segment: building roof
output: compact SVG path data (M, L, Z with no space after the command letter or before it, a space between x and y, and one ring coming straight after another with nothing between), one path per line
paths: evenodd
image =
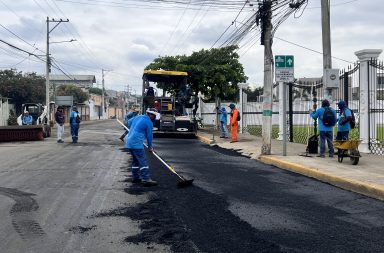
M90 81L88 82L96 83L96 80L95 75L50 75L50 80L53 81Z

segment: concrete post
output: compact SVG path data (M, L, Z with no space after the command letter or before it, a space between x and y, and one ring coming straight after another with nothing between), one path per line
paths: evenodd
M238 108L240 116L240 133L243 133L243 126L244 128L243 121L243 103L244 105L243 96L243 89L246 89L248 87L248 83L238 83L239 93L239 102L240 104Z
M200 119L202 119L202 101L201 94L198 94L198 100L199 98L198 103L198 108L197 112L199 116Z
M374 121L372 116L371 122L369 115L369 107L373 104L370 100L374 94L369 94L375 92L375 89L371 89L369 92L369 80L372 84L376 84L376 72L370 71L369 73L369 60L376 60L383 50L377 49L365 49L355 52L355 54L358 58L360 62L360 75L359 79L360 85L360 99L359 122L360 138L362 141L359 147L359 151L363 153L370 153L369 144L370 132L375 128L373 124ZM376 87L376 85L371 85L371 87Z

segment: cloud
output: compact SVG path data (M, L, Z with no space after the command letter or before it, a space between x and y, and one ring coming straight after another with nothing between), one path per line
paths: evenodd
M164 4L145 4L137 2L116 0L119 5L102 1L98 2L78 1L85 4L79 4L60 1L21 1L1 0L0 5L0 23L28 42L45 52L46 28L45 17L69 19L70 23L62 23L51 33L50 41L77 39L76 42L51 45L51 54L69 74L93 74L101 81L101 69L114 70L108 72L105 78L106 85L110 88L120 89L128 83L140 90L142 72L145 66L159 55L191 54L204 48L208 50L229 26L229 31L218 41L217 46L227 39L230 32L237 28L243 20L252 14L251 9L247 6L232 26L232 22L236 17L239 11L225 8L218 9L205 5L191 7L186 5L174 7ZM367 48L383 49L384 31L380 26L384 22L382 0L360 1L333 0L331 4L331 25L332 55L343 60L333 59L333 67L342 68L357 60L353 52ZM308 5L301 16L297 13L297 18L290 17L278 27L273 42L273 54L295 55L295 77L317 77L322 75L322 45L320 1L309 1ZM258 86L263 84L264 68L264 48L257 40L260 36L259 32L252 30L240 45L239 56L251 85ZM28 59L28 55L14 50L1 43L0 48L0 68L13 66L23 71L33 71L45 74L45 63L32 58ZM35 50L0 26L0 38L26 50Z

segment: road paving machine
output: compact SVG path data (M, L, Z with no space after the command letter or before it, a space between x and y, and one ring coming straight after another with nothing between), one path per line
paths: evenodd
M143 94L142 109L142 114L149 108L156 108L159 114L154 123L154 134L159 134L163 133L183 135L196 135L196 123L193 119L191 111L192 105L190 101L191 96L187 82L188 76L188 72L157 70L145 70L143 76L143 85L142 90ZM163 94L163 96L159 96L155 90L155 84L161 84L161 87L169 87L171 91L171 94Z

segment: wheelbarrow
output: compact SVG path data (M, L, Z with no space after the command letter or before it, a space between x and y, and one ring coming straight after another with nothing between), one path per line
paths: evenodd
M345 157L349 157L352 165L357 165L361 156L358 147L361 142L360 140L343 140L341 141L335 141L333 142L334 146L334 148L338 149L337 156L338 154L338 162L342 163L344 158Z

